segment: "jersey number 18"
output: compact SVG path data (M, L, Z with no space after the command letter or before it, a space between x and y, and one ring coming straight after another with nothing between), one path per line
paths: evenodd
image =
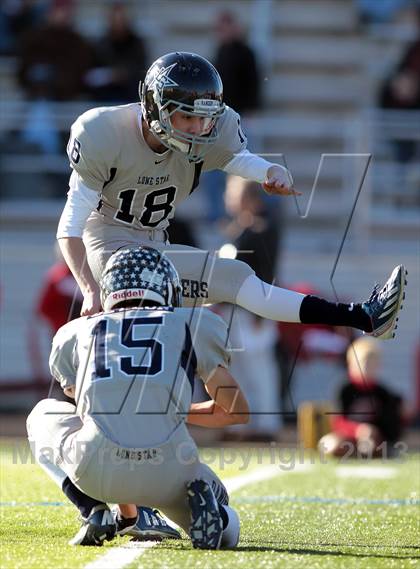
M139 218L141 225L154 228L156 227L169 216L173 209L173 204L176 193L176 186L172 186L165 188L150 192L145 198L142 212ZM115 219L125 223L132 224L135 218L134 214L131 211L132 205L137 189L127 189L119 192L120 208L115 215ZM152 221L152 217L161 211L160 216Z

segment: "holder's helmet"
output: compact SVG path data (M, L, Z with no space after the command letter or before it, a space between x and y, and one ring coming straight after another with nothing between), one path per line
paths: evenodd
M130 249L125 249L117 251L108 259L100 281L101 301L104 310L109 311L121 302L139 300L139 306L144 301L149 300L166 307L181 307L181 288L177 271L171 261L161 252L150 247L141 247Z

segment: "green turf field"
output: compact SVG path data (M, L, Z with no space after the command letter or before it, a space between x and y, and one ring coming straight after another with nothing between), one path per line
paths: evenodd
M187 539L177 542L163 542L146 551L142 544L134 544L141 555L125 567L170 568L276 568L280 567L339 568L393 568L420 567L420 463L418 455L407 456L400 461L347 461L343 463L330 460L325 464L308 460L296 469L286 469L290 455L283 455L283 468L278 468L278 476L243 487L232 494L232 506L238 509L242 522L242 538L236 551L201 552L193 550ZM101 548L72 548L66 543L78 529L77 513L38 466L17 460L19 454L25 456L25 446L8 441L2 444L0 481L1 495L1 550L0 568L73 568L84 567L116 547L132 547L128 538L118 538ZM203 456L212 462L211 466L225 479L244 475L252 471L256 472L270 463L270 453L240 448L235 459L231 448L222 456L229 464L220 470L220 455L212 450L203 450ZM244 469L244 458L251 459L248 467Z

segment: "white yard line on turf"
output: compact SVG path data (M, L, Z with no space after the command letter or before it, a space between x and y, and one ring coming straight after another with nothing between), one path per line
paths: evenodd
M392 478L396 476L397 472L395 467L387 466L379 466L357 465L352 466L338 466L335 471L336 476L345 478L349 477L353 478L354 477L370 479L387 479Z
M112 548L105 555L86 565L83 569L121 569L131 563L137 558L144 554L148 549L154 547L158 542L147 541L145 542L129 542L125 545ZM307 464L296 464L292 470L283 470L277 465L271 465L267 467L259 468L249 473L224 480L224 484L229 492L233 492L249 484L264 481L289 472L300 472L308 470L311 466Z
M294 467L289 470L279 468L279 465L272 465L254 470L247 474L240 475L232 478L223 480L223 482L229 493L231 493L245 486L250 484L267 480L281 474L285 474L289 472L302 472L310 469L312 465L303 463L304 464L295 464Z
M145 553L147 549L155 546L157 542L151 541L145 541L139 546L139 542L129 542L124 546L115 547L110 549L108 553L85 566L85 569L119 569L124 567L134 561L138 557Z

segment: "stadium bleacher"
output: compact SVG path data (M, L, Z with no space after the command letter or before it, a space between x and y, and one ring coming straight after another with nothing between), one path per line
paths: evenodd
M393 123L389 115L366 112L373 104L376 90L385 70L394 63L409 38L405 33L387 40L377 31L370 32L360 26L356 6L352 0L268 0L264 1L232 0L228 8L239 15L258 53L263 72L264 108L259 115L248 119L245 126L252 136L258 152L283 154L299 188L309 197L322 154L353 153L365 154L375 149L375 157L355 214L337 273L338 288L345 298L364 298L375 280L383 279L393 264L404 262L411 268L407 308L403 313L397 342L391 343L385 361L389 377L409 394L414 363L413 355L418 336L418 302L415 291L419 289L419 268L416 262L419 204L398 198L407 191L399 184L387 184L393 160L387 140L396 129L403 129L403 136L419 138L413 127L418 116L408 115ZM43 273L52 262L55 226L64 198L52 200L45 196L37 201L36 173L66 173L68 165L64 154L50 157L18 153L3 149L0 161L0 173L33 175L34 185L16 201L5 189L0 207L2 263L0 324L3 331L0 358L0 380L23 380L31 376L30 364L22 354L26 349L27 320ZM293 200L289 200L285 251L282 261L282 275L285 282L308 280L327 292L331 291L329 278L357 190L354 182L362 162L353 158L344 163L331 157L326 159L308 219L300 219ZM211 2L159 0L138 2L127 2L133 11L135 26L148 42L151 59L167 51L186 49L211 58L214 42L211 25L216 13L225 7L225 2L217 0ZM28 107L15 81L16 57L0 57L0 141L24 123ZM99 37L105 22L104 1L88 0L77 4L77 28L86 35ZM64 103L53 108L57 128L65 133L73 120L89 103ZM211 240L211 232L201 225L202 198L196 191L190 203L182 206L183 213L199 223L203 244L219 245ZM413 188L420 185L418 169L410 166L407 181ZM379 72L376 62L379 51L382 57Z

